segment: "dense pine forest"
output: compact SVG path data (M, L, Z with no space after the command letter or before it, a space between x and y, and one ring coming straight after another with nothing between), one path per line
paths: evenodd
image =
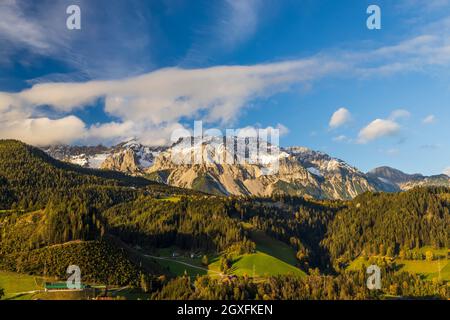
M393 256L406 253L412 249L427 246L438 248L449 248L450 244L449 232L450 224L450 195L449 190L442 188L435 188L423 189L417 188L408 192L393 194L364 194L356 198L342 210L338 212L328 228L327 234L323 242L324 246L328 249L333 260L340 259L346 261L353 259L361 254L368 255L382 255Z
M400 271L393 258L410 259L422 248L447 249L450 245L450 190L445 188L417 188L401 193L365 193L350 201L323 201L287 196L274 196L270 198L246 197L225 197L171 187L144 179L104 170L91 170L53 160L42 151L17 141L3 140L0 144L0 270L30 274L51 276L64 279L67 265L76 264L83 270L84 280L93 283L128 285L141 288L153 299L376 299L387 296L410 297L447 298L450 291L445 280L429 281L417 274ZM256 254L259 246L258 231L267 239L281 243L295 252L295 267L307 276L284 275L256 278L250 275L234 275L232 265L244 256ZM219 262L221 276L201 275L195 277L177 274L147 256L166 248L202 255L202 265L208 267L210 257L216 257ZM375 261L382 267L383 290L371 291L366 288L365 264L353 270L348 269L354 260L364 258L369 263Z

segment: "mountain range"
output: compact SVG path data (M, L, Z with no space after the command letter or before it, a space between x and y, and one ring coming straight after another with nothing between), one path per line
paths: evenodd
M130 286L140 297L173 299L187 296L182 290L193 290L190 294L204 294L200 298L216 298L208 293L219 288L230 288L220 299L232 298L236 288L250 288L245 297L260 298L255 293L270 288L277 279L281 279L273 292L282 292L278 299L290 297L300 299L323 298L314 292L322 292L324 299L373 298L365 286L364 269L351 269L352 264L378 257L392 264L385 267L386 285L382 295L392 294L391 288L401 282L409 285L396 287L397 297L425 297L448 298L448 268L447 259L450 195L449 188L420 188L398 193L364 193L349 201L308 199L304 197L277 195L265 198L216 196L151 181L147 178L169 164L164 162L176 146L159 150L130 142L112 148L98 147L92 148L76 147L74 157L87 160L86 166L101 153L107 158L128 159L115 153L123 152L133 158L138 171L133 175L117 171L92 169L54 159L40 149L14 140L0 140L0 270L7 271L8 279L26 274L65 279L67 266L75 264L83 271L83 283L119 287ZM233 173L253 173L243 180L243 187L252 181L261 183L291 178L294 182L310 184L308 191L326 192L343 180L349 187L352 180L370 188L383 187L379 179L361 172L342 161L305 148L286 148L279 153L280 167L279 174L266 177L267 181L258 176L258 165L229 165ZM222 179L231 172L213 171L221 167L213 164L179 167L171 163L169 176L185 169L193 174L203 171L209 176ZM425 269L409 273L400 270L413 257L426 265ZM56 147L52 148L69 159L71 147ZM437 273L433 267L437 256L444 267ZM152 165L142 150L155 153ZM291 281L300 281L288 291L281 291ZM260 288L244 286L249 280L261 284ZM45 291L28 298L50 298ZM195 277L195 287L183 281ZM432 281L424 280L423 272L433 276ZM332 285L324 291L322 278ZM196 151L210 143L191 146ZM396 181L386 168L384 176ZM198 270L215 272L202 275ZM416 175L415 180L425 180Z
M416 186L450 186L450 178L445 175L425 176L421 174L407 174L391 167L379 167L365 173L343 161L321 152L302 147L292 147L282 148L276 156L279 164L278 173L271 175L265 175L261 164L241 163L219 163L212 161L199 164L177 164L172 161L174 148L178 145L153 147L144 145L134 140L130 140L111 147L100 146L78 146L60 145L44 147L45 152L56 159L91 168L114 170L133 175L142 176L152 180L173 186L192 189L209 193L223 195L241 195L270 196L276 194L303 195L321 199L351 199L365 191L376 191L393 192L411 189ZM214 144L215 149L226 150L224 141L215 139L204 139L190 148L191 154L203 153Z

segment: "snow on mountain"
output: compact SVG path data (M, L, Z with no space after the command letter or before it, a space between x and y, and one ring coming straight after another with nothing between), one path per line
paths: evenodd
M312 167L307 168L308 171L313 174L320 177L324 177L323 176L320 171L316 168Z
M44 151L54 158L59 160L68 162L79 165L84 167L95 168L99 168L109 154L110 150L109 148L101 145L97 146L78 146L60 145L55 146L50 146L43 148Z
M330 199L350 199L365 191L398 191L398 186L363 172L341 160L320 152L303 147L278 148L269 144L265 144L254 138L240 138L206 137L202 139L192 139L178 142L169 147L150 147L133 140L127 141L111 147L52 146L44 149L47 153L58 159L87 167L114 170L134 175L143 175L150 179L163 183L184 188L190 188L211 193L222 194L268 196L278 193L296 195L302 195ZM258 147L265 147L265 152L258 152Z
M43 150L56 159L68 162L82 166L97 169L101 168L127 172L134 174L147 168L152 166L155 158L164 147L151 147L143 145L134 140L131 140L111 147L99 146L75 146L61 145L45 147Z

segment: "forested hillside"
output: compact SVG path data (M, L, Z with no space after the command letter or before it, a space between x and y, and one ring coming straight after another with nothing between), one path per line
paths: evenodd
M231 208L229 202L225 198L201 196L203 197L184 198L177 202L163 201L149 197L141 197L135 201L121 204L113 207L105 212L104 216L112 233L120 237L126 242L150 248L155 247L161 248L174 245L183 249L194 250L201 249L207 251L214 251L218 253L232 249L241 253L250 252L254 249L254 244L248 238L238 219L231 218Z
M144 186L150 184L147 180L139 178L133 178L117 172L95 170L85 169L78 166L60 162L50 157L42 151L14 140L2 140L0 143L0 181L3 192L0 206L6 209L10 205L15 204L15 208L29 209L33 208L36 209L44 207L46 204L55 193L62 192L69 196L78 192L76 189L92 186L116 188L120 186Z
M433 296L441 298L447 296L446 275L436 274L432 283L419 273L399 272L400 267L394 259L411 257L409 252L427 249L442 252L449 248L450 208L450 190L445 188L417 188L401 193L365 193L350 201L314 200L296 196L249 197L232 197L216 196L169 186L112 172L86 169L53 160L39 150L16 141L0 141L0 270L64 277L67 266L73 263L82 267L85 281L96 283L126 285L146 288L152 298L161 299L173 298L306 299L377 298L384 294L399 296ZM365 275L363 265L348 271L346 267L360 257L383 264L387 289L376 294L368 291L364 284ZM265 270L297 270L296 276L286 271L280 277L255 273L255 261L283 264L284 268L266 266ZM193 266L196 272L215 272L196 279L187 276L185 266ZM167 256L148 258L160 254L161 250L188 255L177 260ZM201 265L194 265L196 256L201 256ZM239 266L246 266L245 272L239 272ZM147 281L157 284L148 289ZM253 269L253 276L247 271Z
M117 242L106 236L106 227L102 214L104 210L117 204L136 199L139 195L152 194L156 196L175 193L193 193L182 190L157 184L144 179L131 177L121 173L87 169L57 161L48 156L40 150L17 141L3 140L0 144L0 202L0 257L2 269L40 274L45 272L49 275L63 275L69 263L75 264L85 262L85 270L90 270L87 279L102 282L107 272L114 274L115 267L125 268L127 276L112 277L112 281L138 283L139 277L136 271L146 266L151 274L161 274L165 273L158 266L135 259ZM115 264L108 268L100 267L109 261L108 255L121 252L114 260ZM88 264L90 256L95 260Z
M450 242L450 194L448 189L442 188L432 188L426 189L416 188L407 192L394 194L378 193L369 193L359 196L349 203L347 207L338 212L330 224L323 245L329 250L331 258L335 260L339 258L343 261L349 261L361 254L368 255L386 255L392 257L408 250L425 246L431 246L435 248L449 248Z

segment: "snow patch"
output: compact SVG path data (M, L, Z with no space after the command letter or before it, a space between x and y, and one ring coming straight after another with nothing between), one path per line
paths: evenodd
M98 169L102 166L101 165L106 159L109 155L110 154L105 153L103 154L97 154L89 158L88 163L89 168Z
M310 173L319 177L323 177L322 173L316 168L314 167L310 167L306 169L310 172Z

